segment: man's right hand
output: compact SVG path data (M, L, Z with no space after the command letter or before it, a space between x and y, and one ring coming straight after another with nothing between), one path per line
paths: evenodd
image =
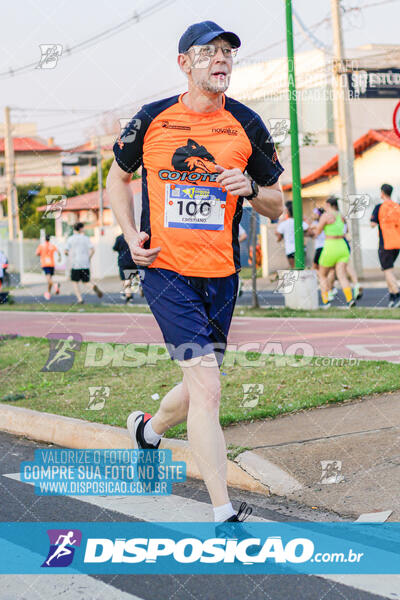
M149 239L149 235L144 232L140 232L134 239L126 240L129 246L132 258L135 263L140 266L147 266L151 265L158 255L161 249L161 247L146 249L143 248L144 243Z

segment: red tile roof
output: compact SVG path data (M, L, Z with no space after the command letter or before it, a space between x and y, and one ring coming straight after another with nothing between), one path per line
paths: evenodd
M65 151L72 154L75 153L91 151L95 151L96 150L96 146L91 143L93 142L89 141L82 144L80 145L67 150ZM113 148L113 144L103 144L101 147L102 150L112 150Z
M355 157L359 156L369 148L378 143L383 142L395 147L400 148L400 139L395 132L394 129L390 130L382 129L376 130L372 129L353 143L354 147ZM302 186L315 182L321 179L329 178L338 174L338 155L335 156L315 171L307 176L301 179ZM283 186L283 191L290 191L292 188L292 184L287 184Z
M94 191L88 193L68 198L67 198L65 206L63 206L63 212L68 211L88 210L99 209L99 191ZM136 179L130 182L130 185L132 193L137 193L141 192L142 180L140 179ZM103 208L110 208L110 205L106 189L103 192ZM37 211L44 212L47 208L46 205L38 207Z
M50 146L37 139L29 137L13 137L14 152L60 152L63 150L59 146L55 145ZM4 152L4 138L0 138L0 152Z

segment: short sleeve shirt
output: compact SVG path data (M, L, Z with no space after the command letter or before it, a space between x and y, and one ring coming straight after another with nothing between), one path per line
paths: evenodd
M295 235L294 218L288 218L278 224L277 229L278 233L282 235L284 239L285 251L286 255L293 254L295 251ZM303 220L303 231L308 230L308 224Z
M375 206L371 215L370 221L377 224L378 225L379 235L379 248L384 248L384 242L382 232L379 221L379 210L382 204L383 203L380 203Z
M143 106L127 126L114 146L114 153L117 164L126 172L132 173L142 165L142 204L141 229L150 235L145 247L161 247L160 253L150 268L165 268L186 276L213 277L228 276L240 269L240 251L238 239L238 228L242 213L243 198L229 193L215 181L218 175L216 164L228 169L238 168L247 173L261 186L270 186L277 182L282 171L272 139L259 115L241 103L224 96L222 108L212 113L198 113L190 110L182 101L182 96L176 96Z
M54 256L57 251L57 247L53 244L49 242L45 242L39 245L36 252L40 256L41 266L44 267L55 267L55 261Z
M66 244L66 249L69 253L71 268L74 269L90 269L90 249L94 247L89 238L84 234L80 234L76 233L69 237Z

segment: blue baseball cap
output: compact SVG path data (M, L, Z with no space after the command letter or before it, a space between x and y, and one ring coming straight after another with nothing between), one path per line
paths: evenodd
M241 44L240 38L232 32L226 31L214 22L210 21L205 21L191 25L180 38L178 47L179 53L185 53L192 45L205 45L217 37L222 36L235 48L239 48Z

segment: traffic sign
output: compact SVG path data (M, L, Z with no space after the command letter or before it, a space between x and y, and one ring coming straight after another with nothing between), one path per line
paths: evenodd
M393 118L393 123L394 129L397 135L400 137L400 101L396 106L394 111Z

